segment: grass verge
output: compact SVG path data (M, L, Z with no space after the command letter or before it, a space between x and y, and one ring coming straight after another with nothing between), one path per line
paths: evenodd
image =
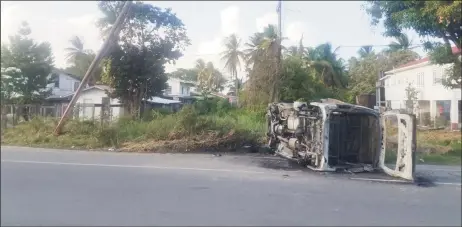
M422 164L431 164L454 165L461 165L462 161L462 152L461 131L432 130L427 131L417 131L416 140L417 140L416 159L417 163ZM392 138L386 142L389 149L386 154L386 160L388 164L396 161L397 131L393 131L393 133L388 135Z
M149 120L141 120L137 121L123 118L111 125L103 126L98 122L86 121L68 121L61 136L52 135L56 120L41 118L34 118L30 122L20 124L13 128L6 129L3 134L2 144L42 147L63 148L96 149L114 147L124 151L142 151L149 152L166 150L185 151L207 148L221 148L226 147L230 148L246 144L253 144L262 142L264 138L265 127L263 112L233 109L212 113L202 113L191 106L183 108L179 113L167 114L156 111L149 116Z

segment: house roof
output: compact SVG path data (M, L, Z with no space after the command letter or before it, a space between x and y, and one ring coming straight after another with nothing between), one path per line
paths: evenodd
M427 62L431 59L428 57L426 57L424 58L413 61L407 63L399 66L393 70L400 69L411 66L416 65ZM455 46L452 47L452 53L454 54L458 54L462 51Z
M59 91L55 91L54 94L53 94L46 98L48 100L61 100L68 99L75 93L67 91L63 91L57 90Z
M146 101L153 103L166 104L170 104L181 103L181 101L166 99L158 97L153 97L149 99ZM95 85L93 86L85 89L82 91L85 91L93 89L97 89L103 91L110 91L114 90L110 87L106 85Z
M175 100L166 99L158 97L153 97L147 100L147 101L152 103L167 104L172 104L181 103L181 101Z
M56 73L59 73L64 74L76 80L81 81L82 78L78 76L71 74L63 70L57 68L53 68L53 70L52 71Z
M85 91L93 89L98 89L104 91L110 91L114 90L110 87L106 85L96 85L86 88L83 90L81 91Z

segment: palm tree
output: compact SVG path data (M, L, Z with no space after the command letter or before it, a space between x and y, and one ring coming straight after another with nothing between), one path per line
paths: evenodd
M244 50L245 55L246 67L250 66L256 63L259 59L263 52L262 53L261 45L264 39L263 33L258 32L260 33L254 33L250 38L249 42L244 45L248 48Z
M269 25L264 29L263 34L263 39L261 44L260 44L262 49L266 50L269 55L272 56L277 56L277 55L279 48L279 41L283 41L278 39L280 39L280 38L278 34L278 29L273 25Z
M345 68L343 61L337 59L337 56L333 50L332 52L332 47L330 43L326 43L320 45L313 49L308 49L305 59L308 66L314 68L318 76L323 82L326 86L335 87L345 87L345 82L344 78Z
M69 41L71 43L71 47L65 48L66 53L66 57L67 63L72 65L65 70L70 73L75 74L80 77L84 78L83 77L90 66L92 62L96 56L93 51L88 49L84 49L84 43L81 38L77 36L73 36ZM101 65L95 69L94 73L89 81L89 85L94 85L100 78L102 71Z
M241 69L241 61L245 61L245 54L241 49L241 40L234 34L232 34L224 40L224 43L226 50L221 53L221 60L225 61L225 67L230 73L232 77L235 82L236 96L239 89L237 74L237 72L238 68Z
M285 55L290 56L294 56L301 57L306 55L307 53L308 55L307 48L304 47L303 42L303 34L301 38L299 41L299 42L298 46L291 46L287 48L283 48L285 49Z
M78 36L74 36L68 41L71 43L71 47L65 48L66 54L66 59L68 64L75 64L76 61L81 60L85 60L89 61L94 59L90 59L90 55L93 54L91 50L88 50L84 49L84 42Z
M395 37L396 41L392 41L389 45L389 50L387 51L390 51L407 50L410 48L412 41L410 40L409 39L407 35L403 33L401 33L401 34Z
M211 92L215 92L223 90L223 86L226 82L225 78L224 77L219 70L217 70L211 62L206 63L202 59L198 59L196 62L195 68L198 72L198 77L197 75L199 86L204 97L207 97Z
M361 58L363 58L373 53L373 49L372 46L365 46L361 47L358 51L358 55L359 54Z

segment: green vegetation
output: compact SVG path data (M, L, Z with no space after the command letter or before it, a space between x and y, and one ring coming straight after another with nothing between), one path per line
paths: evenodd
M462 156L462 140L460 135L460 131L430 130L425 131L417 131L416 140L417 140L416 159L417 163L434 164L441 164L460 165ZM387 146L386 158L385 159L387 163L391 163L396 162L397 136L397 128L393 128L387 132L389 138L386 142Z
M461 54L455 55L451 49L451 45L455 45L460 51L462 43L461 31L462 7L462 1L427 1L410 0L406 1L368 1L365 4L367 13L371 16L373 25L378 25L382 20L385 28L384 35L390 37L399 37L404 29L412 29L424 40L426 49L430 50L431 62L438 64L442 64L455 63L447 70L445 79L443 81L443 85L450 88L460 88L462 84L461 61L458 57ZM443 43L439 42L435 43L430 42L427 38L435 38L442 39Z
M7 103L35 103L41 101L51 93L51 89L47 88L47 84L52 83L52 78L49 77L53 67L53 57L50 43L45 42L39 43L30 38L31 30L27 22L23 22L15 35L9 37L9 45L2 44L1 49L1 100L2 104Z
M28 122L20 124L13 128L5 130L2 140L2 144L63 148L78 148L91 149L115 147L128 151L154 151L171 150L184 151L202 148L225 147L231 147L246 144L254 144L263 142L265 131L264 111L255 111L233 108L225 101L212 100L199 101L194 105L185 107L177 113L172 113L162 110L157 110L145 115L143 120L134 120L130 118L123 118L112 125L104 126L97 122L87 121L71 121L66 124L63 135L56 137L51 134L57 122L51 119L35 118Z

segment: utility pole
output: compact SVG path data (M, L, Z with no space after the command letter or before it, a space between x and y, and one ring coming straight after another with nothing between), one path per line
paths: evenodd
M75 93L72 98L64 113L54 131L54 135L60 135L65 122L69 114L76 102L78 98L80 93L87 84L95 69L109 49L111 43L118 39L115 39L119 34L123 24L127 16L132 3L132 1L126 1L123 7L121 12L115 22L110 32L108 37L92 62Z
M273 101L278 103L279 99L279 83L281 75L282 69L281 61L282 55L282 19L281 15L282 9L282 0L278 0L277 12L278 14L278 36L279 36L277 40L278 47L277 58L277 67L274 84L273 95Z

